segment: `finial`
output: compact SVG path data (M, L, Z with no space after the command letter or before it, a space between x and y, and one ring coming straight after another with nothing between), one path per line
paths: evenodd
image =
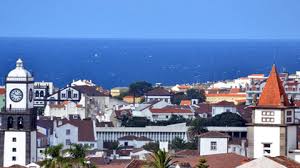
M292 106L296 105L293 103L295 102L294 97L295 96L291 96L290 99L290 105Z
M16 67L21 67L22 69L23 65L23 61L19 58L16 63Z

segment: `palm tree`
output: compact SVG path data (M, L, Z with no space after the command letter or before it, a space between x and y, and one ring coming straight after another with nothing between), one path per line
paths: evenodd
M158 151L154 152L155 153L151 155L152 159L151 164L150 162L150 167L157 168L170 168L175 162L172 161L173 158L170 156L168 154L165 150L161 150L159 149Z
M64 153L62 149L63 149L63 145L61 144L57 145L48 147L44 152L45 158L45 159L46 160L42 161L41 166L47 168L67 168L69 165L67 159L63 157Z
M71 144L70 149L69 149L66 151L70 154L71 158L72 166L75 167L79 167L77 168L84 167L88 167L88 165L85 156L86 158L86 154L89 148L89 146L87 145L75 144Z
M209 168L209 164L208 166L207 163L206 159L202 158L200 158L198 163L196 167L197 168Z

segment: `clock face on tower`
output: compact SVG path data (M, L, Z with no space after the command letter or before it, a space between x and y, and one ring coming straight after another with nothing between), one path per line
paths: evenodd
M23 92L19 89L13 89L12 91L11 89L10 95L10 99L14 102L20 102L23 98Z
M33 91L30 87L29 94L29 101L32 102L33 98Z

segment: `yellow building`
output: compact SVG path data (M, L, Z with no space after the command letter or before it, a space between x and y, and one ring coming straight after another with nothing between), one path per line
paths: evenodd
M120 96L123 92L124 93L128 92L129 88L127 87L115 87L116 88L112 88L110 91L111 96L114 97Z
M206 101L210 103L217 103L223 101L232 102L236 104L240 104L241 103L246 102L246 93L223 93L219 94L206 94Z
M135 102L134 101L134 97L132 96L126 96L123 98L123 102L124 101L131 104L133 103L141 103L143 99L143 97L135 97Z

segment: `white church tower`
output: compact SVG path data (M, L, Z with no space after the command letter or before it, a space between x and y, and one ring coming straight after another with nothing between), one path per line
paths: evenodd
M25 166L25 165L36 161L36 112L33 108L33 99L34 79L30 72L25 69L24 68L22 60L19 59L16 63L16 68L8 73L6 80L6 104L5 109L2 109L0 113L0 166L8 167L15 164L21 165Z
M249 157L254 158L259 158L263 156L268 156L272 157L281 156L289 156L292 151L294 151L298 148L297 131L298 124L295 123L295 107L292 99L289 101L284 89L282 82L277 72L275 65L274 64L271 71L268 79L258 102L255 101L255 103L253 107L252 122L248 127L248 137Z

